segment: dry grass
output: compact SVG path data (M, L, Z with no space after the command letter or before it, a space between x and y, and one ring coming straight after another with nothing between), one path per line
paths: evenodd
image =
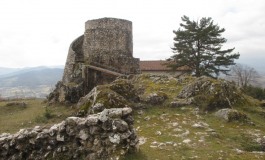
M136 154L129 154L124 158L127 160L164 160L187 159L199 159L203 160L208 159L240 159L244 160L255 159L265 160L265 153L260 151L261 147L256 141L256 139L261 138L265 135L265 125L258 125L254 126L247 124L243 124L236 122L229 123L217 118L212 114L201 115L196 113L196 109L193 107L171 108L158 106L156 107L146 109L142 115L135 114L135 127L137 130L138 136L142 138L146 138L146 142L140 146L140 152ZM260 117L256 117L253 123L260 124L264 124L265 118ZM203 124L206 126L200 127L194 127L194 124Z
M173 79L157 81L155 76L152 80L141 76L139 83L134 84L139 88L143 88L144 92L144 96L154 92L161 91L166 93L169 98L163 105L158 106L145 105L146 109L142 109L142 113L134 109L134 116L135 122L134 126L141 140L145 139L145 143L140 146L140 151L135 154L127 154L125 160L165 160L198 159L203 160L207 159L214 160L220 159L221 160L229 159L236 160L265 160L265 152L260 152L261 146L257 141L265 136L265 109L258 106L258 102L246 96L248 103L240 103L232 107L247 115L255 125L252 125L239 122L226 122L215 117L213 113L199 113L197 109L193 106L189 106L177 108L170 108L169 103L176 97L182 86L189 82L189 79L184 80L180 83ZM16 106L12 107L5 107L6 102L0 102L0 132L17 132L20 128L31 127L38 125L48 125L57 123L76 112L77 111L64 106L55 106L47 108L42 104L42 100L28 100L24 101L29 105L25 108L20 108Z
M19 100L20 102L24 101L27 105L26 107L16 106L6 106L7 103L13 102L15 101L1 101L0 104L0 133L14 133L18 131L22 128L26 128L33 127L37 125L39 125L43 126L48 125L59 122L61 121L75 112L74 110L69 107L59 106L54 106L46 107L46 104L42 102L44 101L41 99L30 99L26 100Z

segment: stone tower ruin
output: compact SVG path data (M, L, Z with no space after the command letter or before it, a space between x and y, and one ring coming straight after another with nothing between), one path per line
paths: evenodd
M139 59L133 57L133 45L132 22L127 20L112 18L102 18L100 19L90 20L85 23L85 33L73 41L70 46L66 62L62 81L57 82L56 88L48 97L49 101L67 102L76 103L79 99L81 97L87 94L96 85L108 83L116 79L116 77L131 74L135 74L139 73Z

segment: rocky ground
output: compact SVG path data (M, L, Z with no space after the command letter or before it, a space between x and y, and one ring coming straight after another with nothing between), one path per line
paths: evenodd
M155 159L159 160L176 159L265 159L265 126L264 122L265 116L265 109L260 106L260 102L245 95L232 83L222 80L217 80L205 77L196 78L188 76L184 76L176 78L167 76L145 75L140 76L130 77L126 79L119 79L110 85L98 86L88 95L79 101L78 106L84 112L89 114L99 112L105 108L129 106L133 108L135 121L134 126L138 134L140 146L140 152L133 154L128 154L124 159Z
M190 76L170 77L163 75L139 75L135 76L122 77L110 84L95 87L89 94L79 100L77 104L78 112L76 115L80 117L85 117L92 114L97 114L101 112L105 109L130 107L133 111L134 122L133 126L138 136L139 144L139 152L135 153L127 153L124 159L143 160L164 160L187 159L220 159L243 159L247 160L252 159L265 159L265 108L261 106L261 102L243 94L241 90L232 83L222 80L217 80L205 77L195 78Z
M262 144L264 140L264 125L262 128L256 126L234 122L227 122L217 118L210 114L204 115L198 114L198 110L192 107L180 108L161 108L157 107L153 109L141 111L135 117L136 122L135 125L140 141L140 152L135 155L128 155L134 159L158 159L162 160L167 159L240 159L265 159L264 147L262 150Z

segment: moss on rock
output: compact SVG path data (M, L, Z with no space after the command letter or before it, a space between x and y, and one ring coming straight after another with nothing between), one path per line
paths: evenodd
M121 95L126 99L130 101L138 102L139 101L139 97L136 92L136 90L134 86L129 80L125 79L118 79L116 80L112 83L110 85L110 89Z
M108 85L101 85L103 86L98 86L93 89L90 93L80 99L77 105L81 112L89 113L89 114L93 113L97 113L103 110L103 109L116 108L121 108L130 106L130 103L122 96L114 91L110 89ZM99 106L100 103L100 108Z
M186 99L193 98L193 104L199 106L202 110L206 111L212 111L216 109L225 108L229 108L236 103L240 101L242 101L242 99L240 95L242 95L241 91L232 83L224 80L220 80L214 79L207 77L200 77L198 78L193 78L188 85L184 86L180 93L179 92L178 98Z
M161 91L153 93L152 93L147 96L146 99L144 99L145 102L153 105L159 105L163 103L163 101L164 103L167 98L168 100L168 97L166 93Z
M128 106L132 107L137 105L139 102L149 106L157 105L161 105L175 107L179 107L191 105L199 107L201 111L213 111L224 108L230 108L250 103L248 99L235 84L221 79L215 79L207 77L200 77L198 78L190 76L181 76L176 78L163 75L162 76L156 75L144 75L136 75L130 78L122 77L124 78L119 78L110 84L97 86L87 95L85 97L81 98L77 106L85 111L89 113L96 113L105 108L120 108Z
M215 113L216 116L225 120L228 122L236 122L234 121L238 122L249 123L251 122L247 115L241 112L234 109L225 108L220 110Z

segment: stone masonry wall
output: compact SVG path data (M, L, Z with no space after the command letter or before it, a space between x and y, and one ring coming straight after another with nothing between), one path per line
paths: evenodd
M129 57L132 57L133 50L132 35L132 22L127 20L112 18L101 18L103 19L90 20L86 22L85 27L85 35L84 48L85 58L88 58L91 54L96 53L101 53L103 52L110 55L110 54L117 53L121 54L126 55Z
M49 102L54 103L52 102L74 103L78 102L79 98L88 94L91 89L96 86L112 82L118 76L109 74L111 72L105 73L88 67L92 66L124 75L135 74L140 73L139 64L139 59L133 57L133 45L132 22L127 20L112 18L102 18L100 19L90 20L85 23L85 33L72 42L70 46L62 80L62 81L57 84L55 89L48 97Z
M68 54L64 70L63 79L62 79L64 84L71 83L69 82L74 82L77 77L81 78L81 72L77 72L77 69L81 70L80 62L83 62L84 60L82 49L84 37L83 35L79 37L72 42L69 48ZM75 71L76 71L76 72L72 72Z
M91 20L87 21L85 25L84 41L83 45L83 49L85 62L104 68L111 69L109 70L114 70L121 73L137 73L139 68L139 59L133 58L133 47L132 22L127 20L112 18L100 18L102 19Z
M137 149L138 141L133 125L133 119L131 115L132 109L130 108L114 108L110 109L106 109L97 114L89 115L85 118L75 117L70 117L58 124L53 125L52 127L47 129L37 126L32 129L22 129L17 133L12 135L5 133L0 135L0 160L11 160L30 159L34 160L43 159L79 159L87 159L91 160L102 159L106 160L111 159L118 159L130 150L134 150Z

